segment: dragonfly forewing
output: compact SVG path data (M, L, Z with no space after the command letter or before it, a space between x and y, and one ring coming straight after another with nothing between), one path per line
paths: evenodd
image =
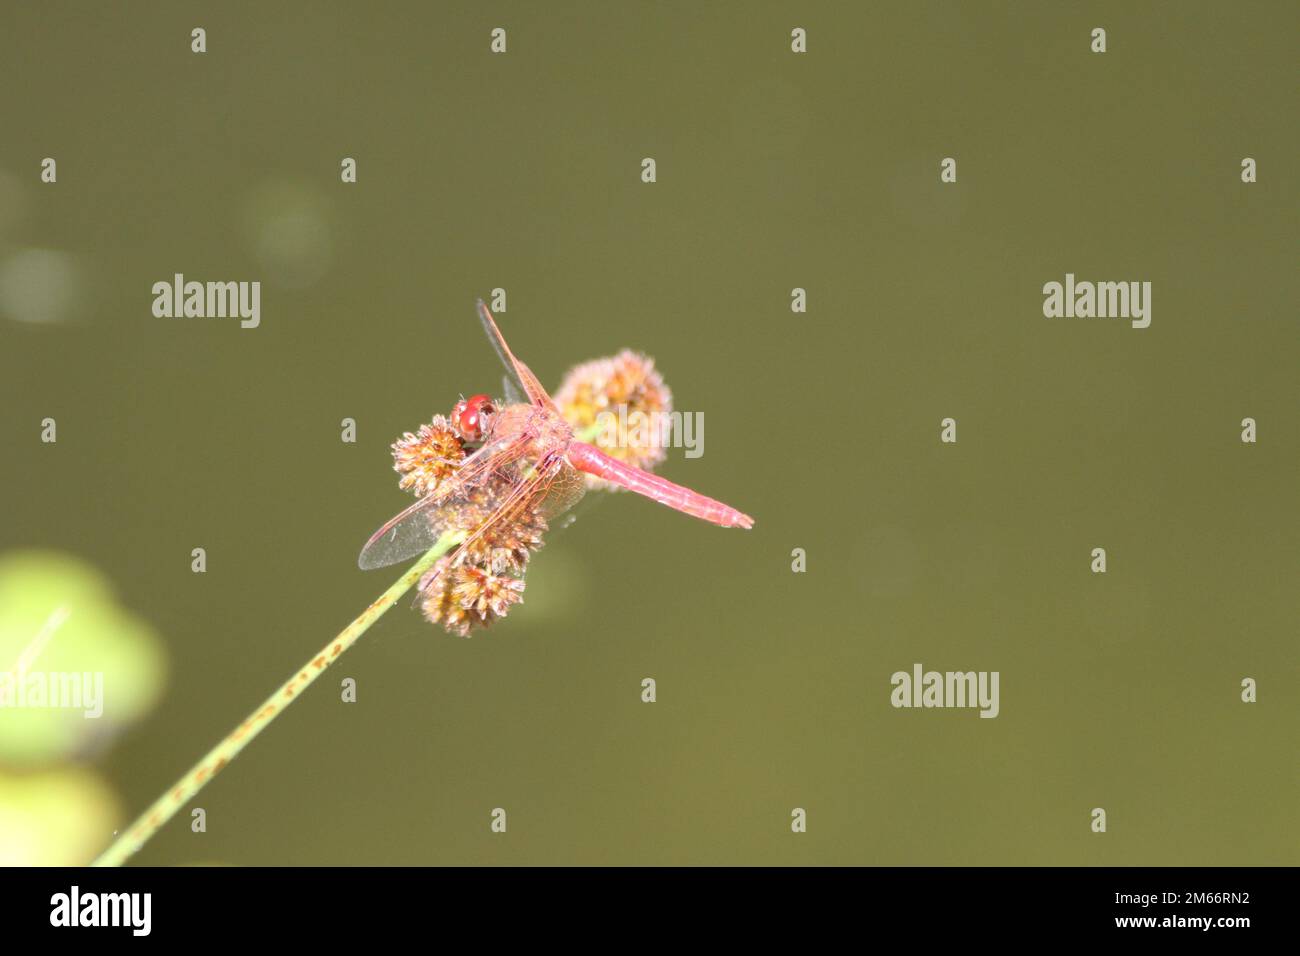
M517 442L503 446L488 445L466 460L448 488L419 500L383 526L363 547L358 563L364 569L383 567L416 557L431 549L444 534L459 533L464 540L462 547L492 533L504 535L512 523L537 519L547 522L567 510L583 496L586 486L581 474L560 454L548 454L540 461L528 454L528 442Z

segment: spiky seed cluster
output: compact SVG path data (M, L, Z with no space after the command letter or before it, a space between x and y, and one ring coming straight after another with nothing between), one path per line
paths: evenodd
M522 574L531 553L543 547L542 535L548 528L546 520L534 511L521 510L506 520L498 521L464 548L465 563L483 567L498 573L509 571ZM448 530L472 533L483 525L509 491L511 483L505 476L493 475L490 479L435 510L432 520Z
M495 573L488 569L466 563L451 565L449 557L438 562L421 583L421 604L425 617L432 623L441 625L447 632L468 638L475 627L488 627L493 621L506 616L511 606L522 601L524 582L522 577Z
M451 633L468 637L473 629L486 627L506 615L511 606L522 601L525 572L529 556L542 546L547 521L534 511L525 510L495 524L461 550L453 565L451 555L442 559L419 581L420 603L426 618ZM407 433L392 445L395 469L401 476L399 486L421 497L437 493L467 457L466 447L448 419L438 415L415 434ZM429 510L428 519L441 531L476 532L483 524L512 485L504 475L495 475L466 492L454 494Z
M411 491L418 497L424 497L434 492L445 479L454 473L466 456L463 443L454 430L449 420L442 416L435 416L429 424L422 425L416 434L407 432L391 446L394 459L394 469L402 476L398 487Z
M576 366L567 373L553 400L577 435L589 432L602 421L602 413L618 416L621 408L626 408L624 422L635 422L638 413L651 422L672 412L672 395L650 357L624 349L613 357L597 359ZM663 461L666 454L655 427L630 427L623 431L603 429L593 442L611 456L640 468L651 470ZM588 487L611 489L618 487L587 474Z
M451 582L451 596L454 602L471 616L477 615L485 624L490 617L497 618L505 617L510 606L521 601L524 588L523 579L505 575L498 575L478 567L463 565L455 569L456 573Z

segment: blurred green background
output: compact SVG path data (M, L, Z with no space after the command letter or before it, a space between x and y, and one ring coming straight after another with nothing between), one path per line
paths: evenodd
M51 799L40 805L79 824L86 860L399 574L356 570L360 544L406 501L389 466L388 442L473 391L497 391L501 373L472 316L475 297L506 288L502 327L516 352L553 388L569 364L631 346L655 356L681 410L705 413L705 455L690 461L675 449L662 473L755 515L753 532L722 531L627 495L605 500L548 543L529 571L526 606L469 641L433 629L402 603L198 798L209 832L193 835L184 813L136 857L137 863L342 864L1297 864L1298 465L1294 4L693 4L157 3L5 5L0 14L0 479L6 499L0 553L53 548L95 566L166 651L168 681L154 710L111 744L77 754L89 810ZM1153 325L1043 318L1041 286L1069 272L1082 279L1152 281ZM1001 672L1001 714L891 708L889 677L912 667ZM261 280L261 324L153 317L151 285L179 272L194 280ZM0 804L16 801L39 766L0 777ZM958 419L958 444L939 444L939 420ZM1089 573L1091 548L1108 549L1108 574ZM507 28L508 53L489 53L489 30ZM944 156L958 159L958 184L938 182ZM1259 183L1241 184L1242 157L1259 161ZM1258 444L1238 440L1244 416L1259 421ZM1259 703L1239 701L1241 678L1258 680ZM341 158L357 158L358 183L340 183ZM492 808L508 810L509 833L489 832ZM789 52L793 27L808 30L808 54ZM792 288L808 289L808 314L791 314ZM791 808L808 810L808 833L790 833ZM1107 809L1108 833L1090 833L1090 809ZM1089 52L1094 26L1108 29L1108 53ZM39 442L44 417L58 420L58 444ZM58 159L57 185L38 179L45 156ZM357 679L358 703L339 702L342 678ZM641 158L656 158L658 183L640 182ZM207 549L208 573L190 572L192 548ZM640 703L645 676L658 680L658 703ZM207 53L190 53L193 27L207 29ZM339 441L344 417L358 421L357 444ZM794 547L807 549L807 573L790 572Z

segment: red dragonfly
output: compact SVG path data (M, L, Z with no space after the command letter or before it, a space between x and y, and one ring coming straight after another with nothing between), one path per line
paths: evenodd
M452 422L464 439L479 446L443 484L383 525L364 546L358 561L363 569L377 568L406 560L430 550L445 532L466 529L468 515L482 515L450 557L449 565L498 524L508 523L529 512L550 520L572 507L587 488L581 472L593 475L695 517L723 527L752 528L753 518L727 505L611 457L592 445L575 439L573 431L532 371L514 356L483 301L476 304L483 327L506 368L507 402L499 407L486 395L475 395L456 404Z

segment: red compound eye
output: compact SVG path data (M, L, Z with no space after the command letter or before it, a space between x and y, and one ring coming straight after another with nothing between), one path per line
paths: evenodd
M452 413L453 424L462 439L472 442L481 441L489 428L491 415L495 412L490 396L479 394L458 402Z

